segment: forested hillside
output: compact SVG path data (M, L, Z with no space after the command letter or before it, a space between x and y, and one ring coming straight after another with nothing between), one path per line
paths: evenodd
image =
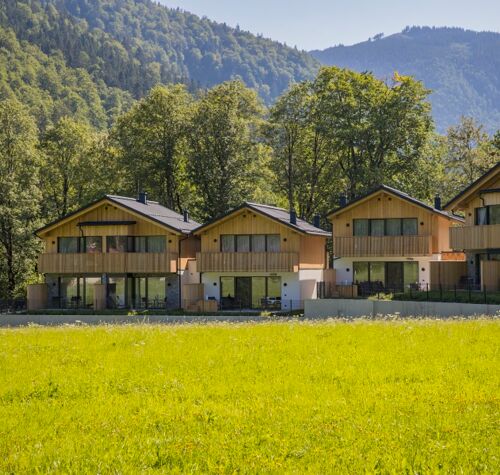
M86 69L96 81L102 80L107 87L116 87L129 92L136 98L142 97L157 83L183 82L192 86L209 87L229 79L240 78L250 87L256 89L263 99L269 103L287 88L290 82L311 79L318 68L318 63L308 54L264 38L178 10L170 9L148 0L3 0L0 4L0 26L13 29L19 39L38 45L45 54L61 54L68 66Z
M311 51L312 55L323 64L349 68L359 71L373 71L377 77L390 78L394 71L407 75L412 75L424 82L425 86L433 91L430 97L433 108L433 115L439 131L443 132L451 125L457 123L462 115L471 116L483 123L488 131L493 132L500 126L500 34L487 32L480 33L456 28L443 28L413 27L388 37L378 36L374 39L351 46L337 46L321 51Z

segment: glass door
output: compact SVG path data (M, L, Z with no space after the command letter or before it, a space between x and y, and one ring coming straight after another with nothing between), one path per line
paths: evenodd
M403 262L386 262L386 289L391 290L399 291L403 290L404 285L404 281Z
M238 304L243 308L251 308L252 298L251 300L252 277L236 277L235 282L236 303Z

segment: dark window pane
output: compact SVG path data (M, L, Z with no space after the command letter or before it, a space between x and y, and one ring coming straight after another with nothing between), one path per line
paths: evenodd
M59 238L58 239L58 252L61 253L77 253L79 252L79 248L78 246L79 242L79 238L77 237L61 237Z
M489 206L489 224L500 224L500 205L491 205L493 206Z
M369 220L367 219L355 219L353 222L353 230L354 236L368 236L369 232Z
M137 253L145 253L147 249L146 244L146 237L140 236L134 238L134 251Z
M417 235L418 233L418 226L417 219L415 218L404 218L403 221L402 225L403 229L403 235Z
M234 252L235 250L235 239L234 235L221 235L221 252Z
M484 225L488 224L487 217L487 208L485 207L475 208L476 216L475 215L476 220L476 225Z
M386 235L391 236L398 236L402 234L402 223L401 219L387 219L386 222Z
M354 282L357 283L368 282L369 280L369 273L368 275L369 263L367 262L355 262L353 263L354 275Z
M151 236L147 238L147 252L152 253L164 253L166 248L166 240L165 236Z
M102 237L98 236L96 237L86 237L84 238L85 242L85 252L88 253L101 253L102 251Z
M404 278L404 285L406 289L413 284L418 284L419 279L418 272L418 262L405 262L403 270Z
M107 251L110 253L119 253L128 252L128 241L129 241L127 236L107 236Z
M235 284L234 277L221 277L221 297L224 298L234 298L235 296Z
M373 283L377 282L381 283L385 286L385 263L383 262L371 262L370 265L370 282Z
M384 220L382 219L374 219L370 221L370 235L373 236L384 236Z
M281 241L279 233L278 235L267 235L267 252L280 252L280 243Z
M248 235L237 235L236 238L236 251L239 252L250 252L250 236Z
M252 251L255 252L265 252L266 250L266 236L264 235L252 235Z

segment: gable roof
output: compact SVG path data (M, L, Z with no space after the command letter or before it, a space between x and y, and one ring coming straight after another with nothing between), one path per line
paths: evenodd
M140 202L134 198L111 195L105 195L105 196L67 215L52 222L37 230L35 235L44 232L64 221L76 216L98 205L107 201L120 207L130 211L150 220L161 226L163 226L178 233L185 234L190 234L195 229L201 225L193 220L185 223L183 215L161 205L155 201L147 200L147 204Z
M452 210L461 200L465 199L476 191L479 187L490 179L495 177L496 175L500 175L500 162L496 162L498 163L471 184L459 193L447 203L444 207L446 209Z
M365 200L378 193L384 191L417 206L421 207L430 212L435 213L449 219L455 220L459 222L463 222L462 218L446 211L438 209L411 196L401 191L386 185L381 185L369 192L354 199L345 205L335 209L328 213L327 217L333 216L345 211L350 208L356 206Z
M329 237L330 233L322 229L318 228L304 220L297 217L296 224L292 224L290 221L290 212L282 208L273 206L249 202L244 202L242 205L204 224L195 230L194 233L197 234L202 231L215 225L220 221L244 209L249 209L263 216L271 219L285 226L287 226L295 230L300 233L304 234Z

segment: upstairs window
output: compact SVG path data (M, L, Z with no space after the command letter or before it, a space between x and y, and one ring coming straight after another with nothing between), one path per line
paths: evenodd
M120 253L133 252L133 238L129 238L128 236L107 236L107 253Z
M164 253L166 249L166 236L107 236L107 252L112 253L134 252L141 253Z
M258 234L254 235L220 235L220 246L221 252L280 252L280 235L271 235Z
M418 231L417 218L390 218L386 219L353 219L353 235L356 236L377 236L375 237L386 236L417 235Z
M500 205L488 205L490 206L479 207L475 209L475 225L489 225L500 224Z
M58 238L58 253L102 253L102 237L98 236L89 236L87 237L62 237Z

